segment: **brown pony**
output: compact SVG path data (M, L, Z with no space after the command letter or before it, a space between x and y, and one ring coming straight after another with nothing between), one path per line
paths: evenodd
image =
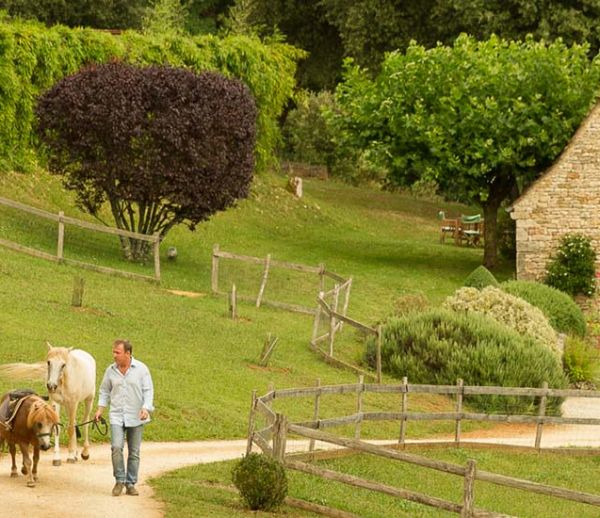
M57 429L59 422L58 415L51 405L36 395L29 395L24 398L8 428L0 423L0 448L3 442L7 442L12 459L11 477L17 477L16 454L17 444L22 452L23 464L21 471L23 475L28 475L27 486L34 487L37 480L37 467L41 449L45 451L51 448L50 436ZM33 463L29 455L29 444L33 445ZM10 396L6 393L0 400L0 405Z

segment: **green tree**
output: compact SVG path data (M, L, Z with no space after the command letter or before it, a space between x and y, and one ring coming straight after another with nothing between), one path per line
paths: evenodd
M284 34L287 42L308 52L308 57L299 64L297 75L299 86L314 91L325 89L332 89L341 77L341 67L344 50L337 29L327 20L320 0L236 0L235 4L237 16L243 10L246 17L246 23L254 26L261 35Z
M588 42L594 56L600 47L600 0L357 0L350 2L346 0L320 0L326 19L336 28L343 43L345 55L354 57L358 64L376 71L386 52L398 49L404 51L412 39L428 49L440 42L449 46L460 33L465 32L479 39L488 39L493 33L505 39L523 39L530 33L537 39L552 41L560 36L567 44Z
M0 0L0 8L5 9L10 15L36 19L48 25L63 24L71 27L82 26L106 29L114 29L137 28L141 27L141 18L144 10L148 4L148 0Z
M516 186L527 186L556 158L589 109L597 92L600 68L587 59L587 46L574 45L569 48L559 41L548 45L528 39L524 42L508 42L495 37L481 43L463 34L452 47L441 46L428 50L413 43L405 53L391 53L383 63L381 73L372 81L364 70L349 64L344 82L337 87L336 98L338 109L329 116L339 146L386 171L386 181L392 186L410 185L419 180L435 180L442 191L482 206L485 218L484 266L492 269L496 263L496 224L498 208Z

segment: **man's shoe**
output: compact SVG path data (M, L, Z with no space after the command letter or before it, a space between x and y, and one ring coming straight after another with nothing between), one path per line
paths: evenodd
M137 496L140 494L134 485L128 485L126 488L126 494L132 496Z
M119 482L117 482L114 486L112 490L112 495L115 496L120 496L122 493L124 488L124 484Z

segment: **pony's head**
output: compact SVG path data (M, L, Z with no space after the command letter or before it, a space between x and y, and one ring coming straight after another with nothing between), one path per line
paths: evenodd
M65 375L65 369L69 354L72 348L56 347L52 346L48 341L46 343L48 347L47 360L47 371L46 386L49 393L54 393L59 386Z
M34 397L30 406L27 418L27 427L36 435L40 449L45 451L51 448L51 443L50 438L58 426L59 422L59 417L53 407L42 399L38 397Z

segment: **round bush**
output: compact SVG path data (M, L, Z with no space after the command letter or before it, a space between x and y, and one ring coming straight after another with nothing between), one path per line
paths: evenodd
M251 453L242 458L234 467L232 471L232 479L234 484L238 489L243 500L251 510L263 510L268 511L277 509L285 499L288 489L287 479L284 467L276 460L263 454Z
M485 266L481 265L471 272L464 282L464 287L471 287L479 289L483 289L484 287L491 286L497 287L499 284L493 275Z
M540 387L545 380L553 388L564 388L568 383L557 357L548 349L532 338L518 333L483 315L475 313L460 313L444 309L434 309L426 312L389 320L383 327L382 356L382 367L398 380L407 375L410 382L429 384L454 384L461 377L467 385L481 385L527 387ZM469 396L468 401L475 407L487 410L530 411L536 406L535 398L523 397L483 396ZM368 359L373 363L375 342L372 338L367 345ZM554 412L559 408L561 401L553 397L548 406Z
M592 296L595 291L595 268L596 254L591 244L590 238L577 234L567 234L562 239L557 254L552 258L547 267L545 283L551 286L571 295L582 294L586 296Z
M474 288L462 288L456 291L454 295L446 299L444 306L455 311L484 314L520 333L528 335L557 354L558 358L562 355L555 331L549 323L542 311L520 298L509 294L495 287L489 286L480 291Z
M535 281L509 281L504 283L500 286L502 290L514 296L518 296L542 311L554 329L559 332L581 336L585 336L586 332L586 321L583 313L581 309L573 300L569 295L557 289Z

